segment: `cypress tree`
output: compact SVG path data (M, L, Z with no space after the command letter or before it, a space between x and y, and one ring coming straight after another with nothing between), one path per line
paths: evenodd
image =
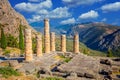
M19 28L19 48L22 50L24 50L24 38L22 29L22 25L20 25Z
M6 37L4 33L3 28L1 28L1 47L2 49L6 49L7 45L7 42Z

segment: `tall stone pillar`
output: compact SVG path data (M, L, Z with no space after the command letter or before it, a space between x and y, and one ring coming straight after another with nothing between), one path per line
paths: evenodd
M45 53L50 53L50 39L49 26L49 19L44 19L44 41Z
M36 54L37 52L37 57L43 56L42 55L42 36L41 35L37 35L36 37L37 43L36 50L37 50Z
M31 29L25 29L25 60L28 61L32 61L33 59L32 48L32 44L31 33Z
M66 52L66 35L62 35L61 38L61 50L62 52Z
M50 42L51 42L50 46L51 45L50 47L51 51L55 51L55 34L56 33L52 32L51 33Z
M75 53L79 53L79 35L77 34L74 35L73 46L73 52Z

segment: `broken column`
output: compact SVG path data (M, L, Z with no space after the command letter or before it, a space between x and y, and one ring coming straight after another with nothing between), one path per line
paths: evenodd
M51 51L55 51L55 33L53 32L51 32L50 43L51 41L51 48L50 46Z
M66 35L62 35L61 38L61 50L62 52L66 52Z
M42 55L42 36L41 35L37 35L36 38L37 44L36 48L37 52L35 53L37 53L37 57L43 56Z
M31 33L31 29L25 29L25 60L28 61L32 61L33 59L32 48L32 44Z
M79 53L79 35L77 34L74 35L73 46L73 52L75 53Z
M50 39L49 26L49 19L44 19L44 41L45 53L50 53Z

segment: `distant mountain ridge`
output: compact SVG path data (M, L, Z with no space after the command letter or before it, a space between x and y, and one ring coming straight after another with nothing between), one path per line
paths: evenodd
M111 49L118 49L119 46L120 48L120 35L119 37L120 33L120 27L118 26L111 25L103 23L95 22L90 22L86 23L78 24L73 24L63 25L55 28L57 29L56 32L60 34L67 34L67 36L72 37L75 33L79 33L80 41L84 43L89 47L93 49L102 51L106 51L110 48Z

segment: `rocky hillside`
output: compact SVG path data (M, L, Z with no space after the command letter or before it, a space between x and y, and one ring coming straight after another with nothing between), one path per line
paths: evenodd
M19 25L21 24L27 27L24 28L28 28L32 29L32 32L35 33L37 32L30 26L29 25L25 18L20 14L13 9L10 4L8 0L0 0L0 26L1 24L4 29L4 32L8 34L12 34L14 36L18 36L19 33L18 29L19 31Z
M107 51L108 48L115 49L117 49L120 45L120 30L119 32L120 27L106 24L104 23L95 23L89 22L91 23L76 24L71 25L69 24L70 25L65 25L57 27L56 26L57 32L58 33L61 33L59 34L66 33L69 37L70 35L70 37L74 35L74 33L78 32L80 36L80 41L84 43L89 47L93 49L104 51ZM58 31L59 28L59 32Z
M108 35L103 37L102 39L95 43L96 46L99 42L99 44L96 48L104 50L109 49L109 48L115 50L119 49L120 45L120 29L118 29L118 30Z

